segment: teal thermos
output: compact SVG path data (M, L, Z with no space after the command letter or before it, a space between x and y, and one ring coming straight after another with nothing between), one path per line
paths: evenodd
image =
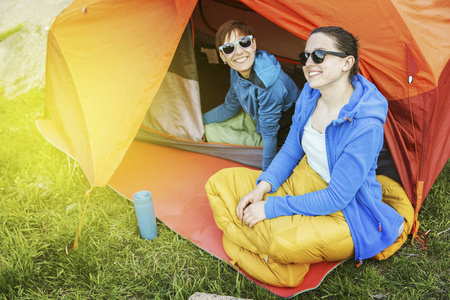
M134 205L139 228L141 237L145 239L152 240L157 237L157 227L154 209L152 197L151 193L148 191L139 191L133 195Z

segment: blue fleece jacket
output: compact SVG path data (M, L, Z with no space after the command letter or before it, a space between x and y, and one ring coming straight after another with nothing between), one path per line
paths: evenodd
M289 76L281 70L281 66L274 56L262 50L257 50L255 56L255 61L253 66L253 70L259 79L260 84L247 80L240 76L236 70L230 68L230 81L231 85L223 104L204 114L203 119L204 124L224 122L237 114L241 108L255 120L257 132L261 134L263 142L263 152L262 169L266 170L272 160L277 152L277 135L279 128L279 121L284 111L288 110L297 99L300 93L300 90Z
M327 188L307 194L281 197L268 196L265 206L265 212L268 219L280 216L299 214L308 216L325 215L342 210L346 220L349 226L355 249L355 259L361 261L377 254L392 244L398 236L398 230L404 218L388 205L383 203L381 186L376 179L377 158L383 143L383 124L386 118L388 105L386 100L376 87L361 75L352 78L352 84L355 89L348 103L341 110L337 119L333 120L326 128L325 133L326 149L331 179ZM266 172L260 175L257 182L264 180L272 184L272 193L289 177L304 155L301 143L304 126L314 111L320 92L305 84L297 104L290 132L283 147L274 159Z

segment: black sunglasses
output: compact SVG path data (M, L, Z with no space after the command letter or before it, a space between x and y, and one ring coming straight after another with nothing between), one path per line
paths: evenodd
M299 55L299 59L301 66L305 66L308 59L311 55L312 60L315 64L319 64L322 63L325 58L325 54L326 56L327 54L337 56L343 58L350 56L344 53L330 51L320 50L316 50L311 53L305 52L301 52Z
M251 35L247 36L246 36L235 42L233 42L227 43L219 47L219 50L223 52L225 55L229 55L233 53L235 50L237 43L243 49L250 47L252 44L253 36Z

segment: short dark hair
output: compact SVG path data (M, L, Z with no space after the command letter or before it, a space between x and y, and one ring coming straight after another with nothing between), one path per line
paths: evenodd
M315 33L323 33L327 35L332 38L335 42L338 49L346 54L355 57L355 62L350 72L349 80L350 79L358 74L359 61L359 57L358 53L359 49L359 41L357 35L356 37L352 34L344 29L340 27L332 26L327 26L321 27L316 28L311 32L310 36Z
M244 23L239 21L234 20L230 20L221 25L217 31L215 41L217 51L220 46L224 44L225 39L234 31L236 31L241 34L245 36L251 35L255 37L254 31L251 27Z

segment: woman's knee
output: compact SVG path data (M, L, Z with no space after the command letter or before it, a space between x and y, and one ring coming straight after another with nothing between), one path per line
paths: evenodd
M271 235L269 251L269 257L280 263L314 263L322 261L332 261L345 259L353 255L353 243L349 229L342 212L338 212L331 215L310 217L297 215L290 217L283 217L274 219L270 229Z

